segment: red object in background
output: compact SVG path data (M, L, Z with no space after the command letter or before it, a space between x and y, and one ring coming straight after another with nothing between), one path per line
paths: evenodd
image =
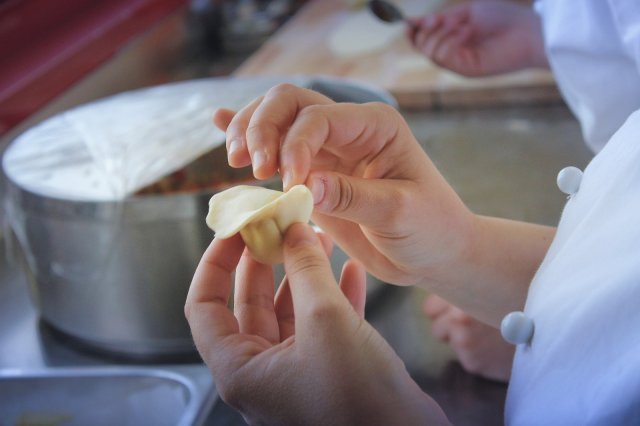
M6 0L0 2L0 137L112 56L133 37L143 32L181 6L185 4L186 0Z

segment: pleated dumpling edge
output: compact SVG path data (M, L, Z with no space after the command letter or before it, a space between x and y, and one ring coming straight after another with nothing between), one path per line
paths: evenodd
M309 189L303 185L296 185L285 193L257 186L240 185L216 194L209 200L209 210L206 220L207 225L215 232L217 238L228 238L239 232L253 257L261 263L270 264L282 263L282 240L285 232L291 224L299 222L308 223L313 209L313 198Z

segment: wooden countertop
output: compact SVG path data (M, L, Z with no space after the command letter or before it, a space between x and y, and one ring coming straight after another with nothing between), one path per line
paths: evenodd
M438 108L454 106L488 106L492 105L555 102L559 101L560 97L551 73L544 70L529 70L487 78L468 79L439 68L414 50L406 38L402 24L392 28L388 25L377 22L366 9L350 9L344 0L315 0L308 3L282 27L255 53L236 70L234 76L320 74L353 79L381 87L392 93L402 108ZM438 7L443 1L398 0L404 10L413 15L419 15L431 8ZM370 40L372 47L366 52L366 46L357 54L355 44Z

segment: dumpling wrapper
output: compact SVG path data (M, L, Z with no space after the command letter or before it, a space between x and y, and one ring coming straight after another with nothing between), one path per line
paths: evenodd
M216 194L209 200L209 210L206 220L207 225L216 232L216 237L224 239L232 236L239 232L253 257L258 261L265 264L276 264L283 262L283 236L290 225L299 222L308 223L313 209L313 198L309 189L303 185L297 185L293 187L286 193L257 186L240 185Z

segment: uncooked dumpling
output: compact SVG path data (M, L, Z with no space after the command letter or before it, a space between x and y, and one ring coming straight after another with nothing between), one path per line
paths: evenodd
M308 222L313 209L313 199L311 193L305 185L296 185L285 193L256 186L240 185L216 194L209 200L209 212L206 219L207 225L216 232L216 238L228 238L239 232L252 255L257 261L267 264L274 264L281 263L283 258L282 249L283 235L291 224L298 222Z

